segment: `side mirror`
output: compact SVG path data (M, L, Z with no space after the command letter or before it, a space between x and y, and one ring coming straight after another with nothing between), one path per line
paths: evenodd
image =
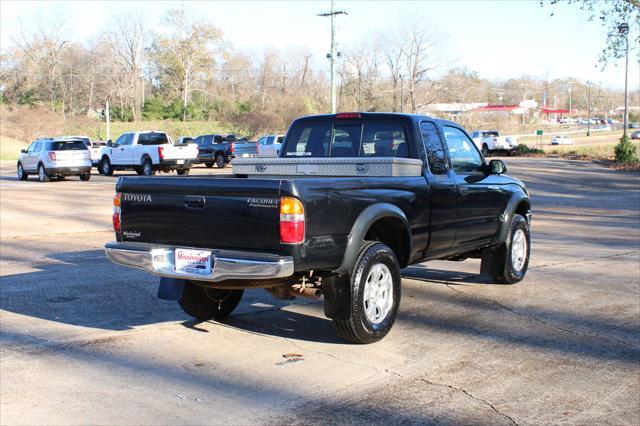
M497 175L503 174L507 172L507 166L502 160L496 159L490 161L489 165L489 169L491 174L499 174Z
M20 152L24 154L28 153L27 152L27 150L25 149L21 149L21 151Z

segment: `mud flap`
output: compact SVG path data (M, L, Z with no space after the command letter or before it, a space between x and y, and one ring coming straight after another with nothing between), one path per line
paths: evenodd
M325 314L328 318L345 321L350 319L351 311L351 291L350 278L348 274L341 274L322 279L322 289L324 297L324 308Z
M185 284L185 280L165 277L161 277L158 290L158 298L165 300L177 300L181 299L184 289Z

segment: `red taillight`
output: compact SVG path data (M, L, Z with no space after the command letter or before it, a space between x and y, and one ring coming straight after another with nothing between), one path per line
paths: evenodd
M48 154L51 160L54 161L56 160L56 153L54 152L49 152Z
M114 230L117 234L121 232L121 193L116 193L113 200L113 213L112 218Z
M164 158L164 149L161 145L159 148L158 146L158 155L160 160L163 160Z
M234 143L231 143L230 146L230 152L233 153L235 152L235 148Z
M361 114L360 113L350 112L348 113L340 113L336 114L336 119L344 119L361 118Z
M305 217L304 208L302 204L298 199L290 197L282 197L280 201L280 235L281 243L288 244L298 244L303 242L305 238Z

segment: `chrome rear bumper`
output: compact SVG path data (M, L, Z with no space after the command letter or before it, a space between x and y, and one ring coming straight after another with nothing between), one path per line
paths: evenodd
M211 250L213 267L210 275L203 275L179 272L175 271L174 255L176 247L189 249L190 247L159 246L146 243L120 242L110 242L105 245L105 251L107 258L113 262L121 265L143 269L158 276L192 280L217 282L229 279L244 279L249 280L279 278L290 277L294 272L293 257L271 254L199 248L192 248L196 250Z

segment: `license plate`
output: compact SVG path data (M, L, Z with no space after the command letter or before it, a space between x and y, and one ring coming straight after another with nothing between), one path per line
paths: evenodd
M182 249L175 249L175 270L178 272L207 276L211 275L212 268L211 251L204 250Z
M177 164L184 164L184 160L177 160Z

